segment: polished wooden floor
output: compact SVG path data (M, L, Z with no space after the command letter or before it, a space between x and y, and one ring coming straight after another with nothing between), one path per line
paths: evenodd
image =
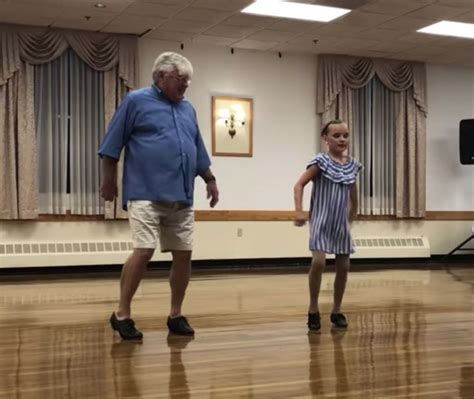
M269 398L474 398L474 368L473 267L447 270L396 270L352 272L344 304L351 325L347 332L331 331L327 316L330 309L333 273L324 274L322 293L323 328L320 334L308 334L305 325L307 286L305 275L300 273L232 274L196 275L188 290L186 313L198 333L193 340L169 336L165 328L169 292L166 277L150 276L144 281L136 298L134 312L137 324L146 335L142 344L121 342L108 327L107 318L115 306L118 289L117 280L98 276L82 279L20 281L2 281L0 291L0 398L12 399L43 398Z

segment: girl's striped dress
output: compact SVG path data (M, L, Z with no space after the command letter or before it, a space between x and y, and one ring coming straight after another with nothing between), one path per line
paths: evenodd
M353 242L350 233L348 216L350 191L362 166L359 162L351 158L343 165L335 161L326 153L318 153L308 166L319 165L320 171L313 180L313 186L310 211L310 241L309 246L311 251L320 251L333 254L349 254L354 252Z

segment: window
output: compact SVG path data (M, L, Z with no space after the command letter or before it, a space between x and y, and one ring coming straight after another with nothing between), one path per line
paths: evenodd
M99 191L100 179L100 166L97 151L105 126L103 72L95 71L82 61L72 50L68 49L59 57L50 63L35 66L34 86L35 85L36 134L38 146L39 199L40 213L55 214L63 214L70 210L72 214L103 214L104 210Z
M350 95L351 109L353 124L351 151L354 157L364 165L364 169L359 179L359 213L363 215L395 215L395 138L396 98L398 94L386 88L378 78L374 77L367 85L359 89L351 89Z

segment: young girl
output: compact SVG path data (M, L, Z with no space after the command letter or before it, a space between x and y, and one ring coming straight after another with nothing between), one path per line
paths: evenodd
M310 302L307 323L309 330L316 331L320 330L320 318L318 302L322 274L326 263L326 253L335 254L335 263L336 275L334 285L334 301L330 319L334 327L344 328L348 326L345 316L341 312L341 304L346 284L349 267L349 254L353 252L353 245L349 228L349 224L357 213L357 191L355 183L357 175L362 167L361 163L344 154L348 148L349 134L347 125L343 121L335 120L324 125L321 134L328 147L328 153L319 153L309 163L306 170L301 176L294 187L294 198L296 214L295 219L295 225L300 226L305 224L306 218L302 208L303 191L306 184L312 181L313 186L309 216L310 234L310 240L309 247L313 254L309 277Z

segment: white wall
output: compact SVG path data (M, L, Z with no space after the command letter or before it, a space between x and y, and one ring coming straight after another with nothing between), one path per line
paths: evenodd
M428 102L427 135L427 166L426 170L427 206L427 210L474 210L474 165L461 165L459 153L459 120L474 118L474 69L430 64L427 68Z
M292 187L305 168L307 162L316 151L318 120L316 113L316 57L312 55L285 55L280 59L277 54L236 49L234 55L225 47L206 47L187 45L183 51L174 43L145 39L140 41L139 51L140 67L140 86L148 86L151 82L151 71L155 58L163 51L177 51L189 58L195 70L192 83L186 94L196 109L200 128L209 152L211 154L211 96L216 94L253 97L254 101L253 154L252 158L232 157L212 157L212 168L217 177L221 195L218 209L241 209L289 210L293 208ZM209 209L204 197L204 186L199 178L195 196L195 209Z

